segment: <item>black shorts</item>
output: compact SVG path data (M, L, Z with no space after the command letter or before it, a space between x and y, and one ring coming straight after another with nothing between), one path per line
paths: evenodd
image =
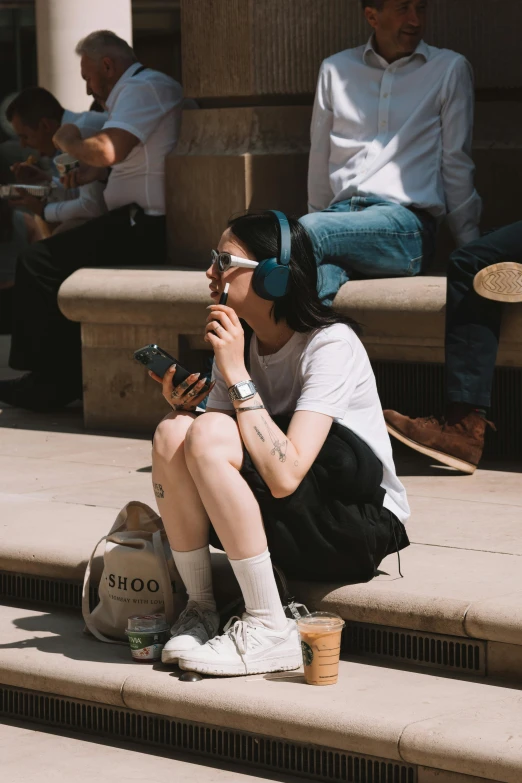
M384 556L410 545L404 526L392 512L383 507L385 492L381 487L383 475L382 465L368 445L346 427L333 423L324 445L309 471L293 495L279 499L274 498L245 450L241 473L251 488L260 506L272 560L289 579L336 582L365 582L371 580ZM273 417L279 427L286 432L290 419L286 417ZM218 548L223 548L215 532L211 529L210 543Z

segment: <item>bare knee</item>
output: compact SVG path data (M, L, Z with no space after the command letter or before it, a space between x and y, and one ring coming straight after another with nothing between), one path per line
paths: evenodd
M170 462L178 453L182 453L187 434L196 419L193 416L184 412L173 412L164 418L157 427L154 435L153 444L153 460L158 460Z
M234 419L226 414L216 413L208 413L198 418L186 434L185 445L185 455L189 469L211 462L228 462L240 470L242 462L242 444L237 425Z

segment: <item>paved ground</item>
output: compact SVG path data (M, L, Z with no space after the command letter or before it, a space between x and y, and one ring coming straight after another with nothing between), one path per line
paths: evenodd
M129 743L108 743L99 738L63 732L58 733L41 727L11 721L0 724L0 752L2 756L2 769L4 780L19 783L69 783L73 780L77 783L123 781L127 783L147 781L175 781L179 783L255 783L262 780L268 780L291 783L297 779L276 773L265 773L251 769L243 771L240 766L231 766L218 762L207 761L200 758L156 753L150 748L144 749Z

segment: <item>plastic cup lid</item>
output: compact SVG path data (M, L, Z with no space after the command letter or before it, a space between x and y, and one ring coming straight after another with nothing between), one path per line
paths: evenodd
M158 613L157 614L140 616L132 616L128 618L128 631L155 632L166 630L169 626L166 622L165 614Z
M299 619L297 622L299 628L306 632L307 630L314 631L320 631L337 630L345 626L345 621L337 614L326 612L314 612Z

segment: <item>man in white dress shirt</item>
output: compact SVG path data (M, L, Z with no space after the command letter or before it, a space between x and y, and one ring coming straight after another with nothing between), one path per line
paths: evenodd
M146 68L139 63L131 47L111 31L98 31L81 40L77 48L88 93L108 109L108 118L100 132L85 139L75 124L62 125L54 136L54 146L76 157L82 164L75 185L109 178L104 194L108 212L84 226L34 244L19 257L15 279L13 329L9 364L15 369L31 371L15 381L0 381L0 401L19 407L43 411L60 408L82 396L80 327L62 315L58 308L57 295L61 283L78 268L162 264L166 259L165 193L165 158L177 142L181 116L182 91L179 84L166 75Z
M474 97L472 73L469 63L459 53L430 46L423 41L428 0L362 0L365 15L374 32L366 45L344 51L324 60L320 69L312 122L309 170L309 214L300 219L312 238L319 268L320 295L324 301L331 302L340 286L349 279L408 276L423 273L433 256L437 224L445 215L459 247L478 238L482 203L474 187L474 165L471 158Z
M64 109L54 95L42 87L29 87L17 95L7 108L6 115L18 136L22 148L30 147L37 150L41 156L52 158L59 153L53 142L54 136L62 124L74 124L79 130L82 138L87 138L99 132L108 118L105 113L89 111L77 113ZM107 210L103 196L104 184L98 181L84 185L76 189L67 191L61 186L58 171L46 172L28 162L16 164L12 167L18 181L30 184L54 184L48 199L43 200L25 192L13 205L27 208L50 224L56 224L55 230L61 231L81 224L86 221L104 214Z

